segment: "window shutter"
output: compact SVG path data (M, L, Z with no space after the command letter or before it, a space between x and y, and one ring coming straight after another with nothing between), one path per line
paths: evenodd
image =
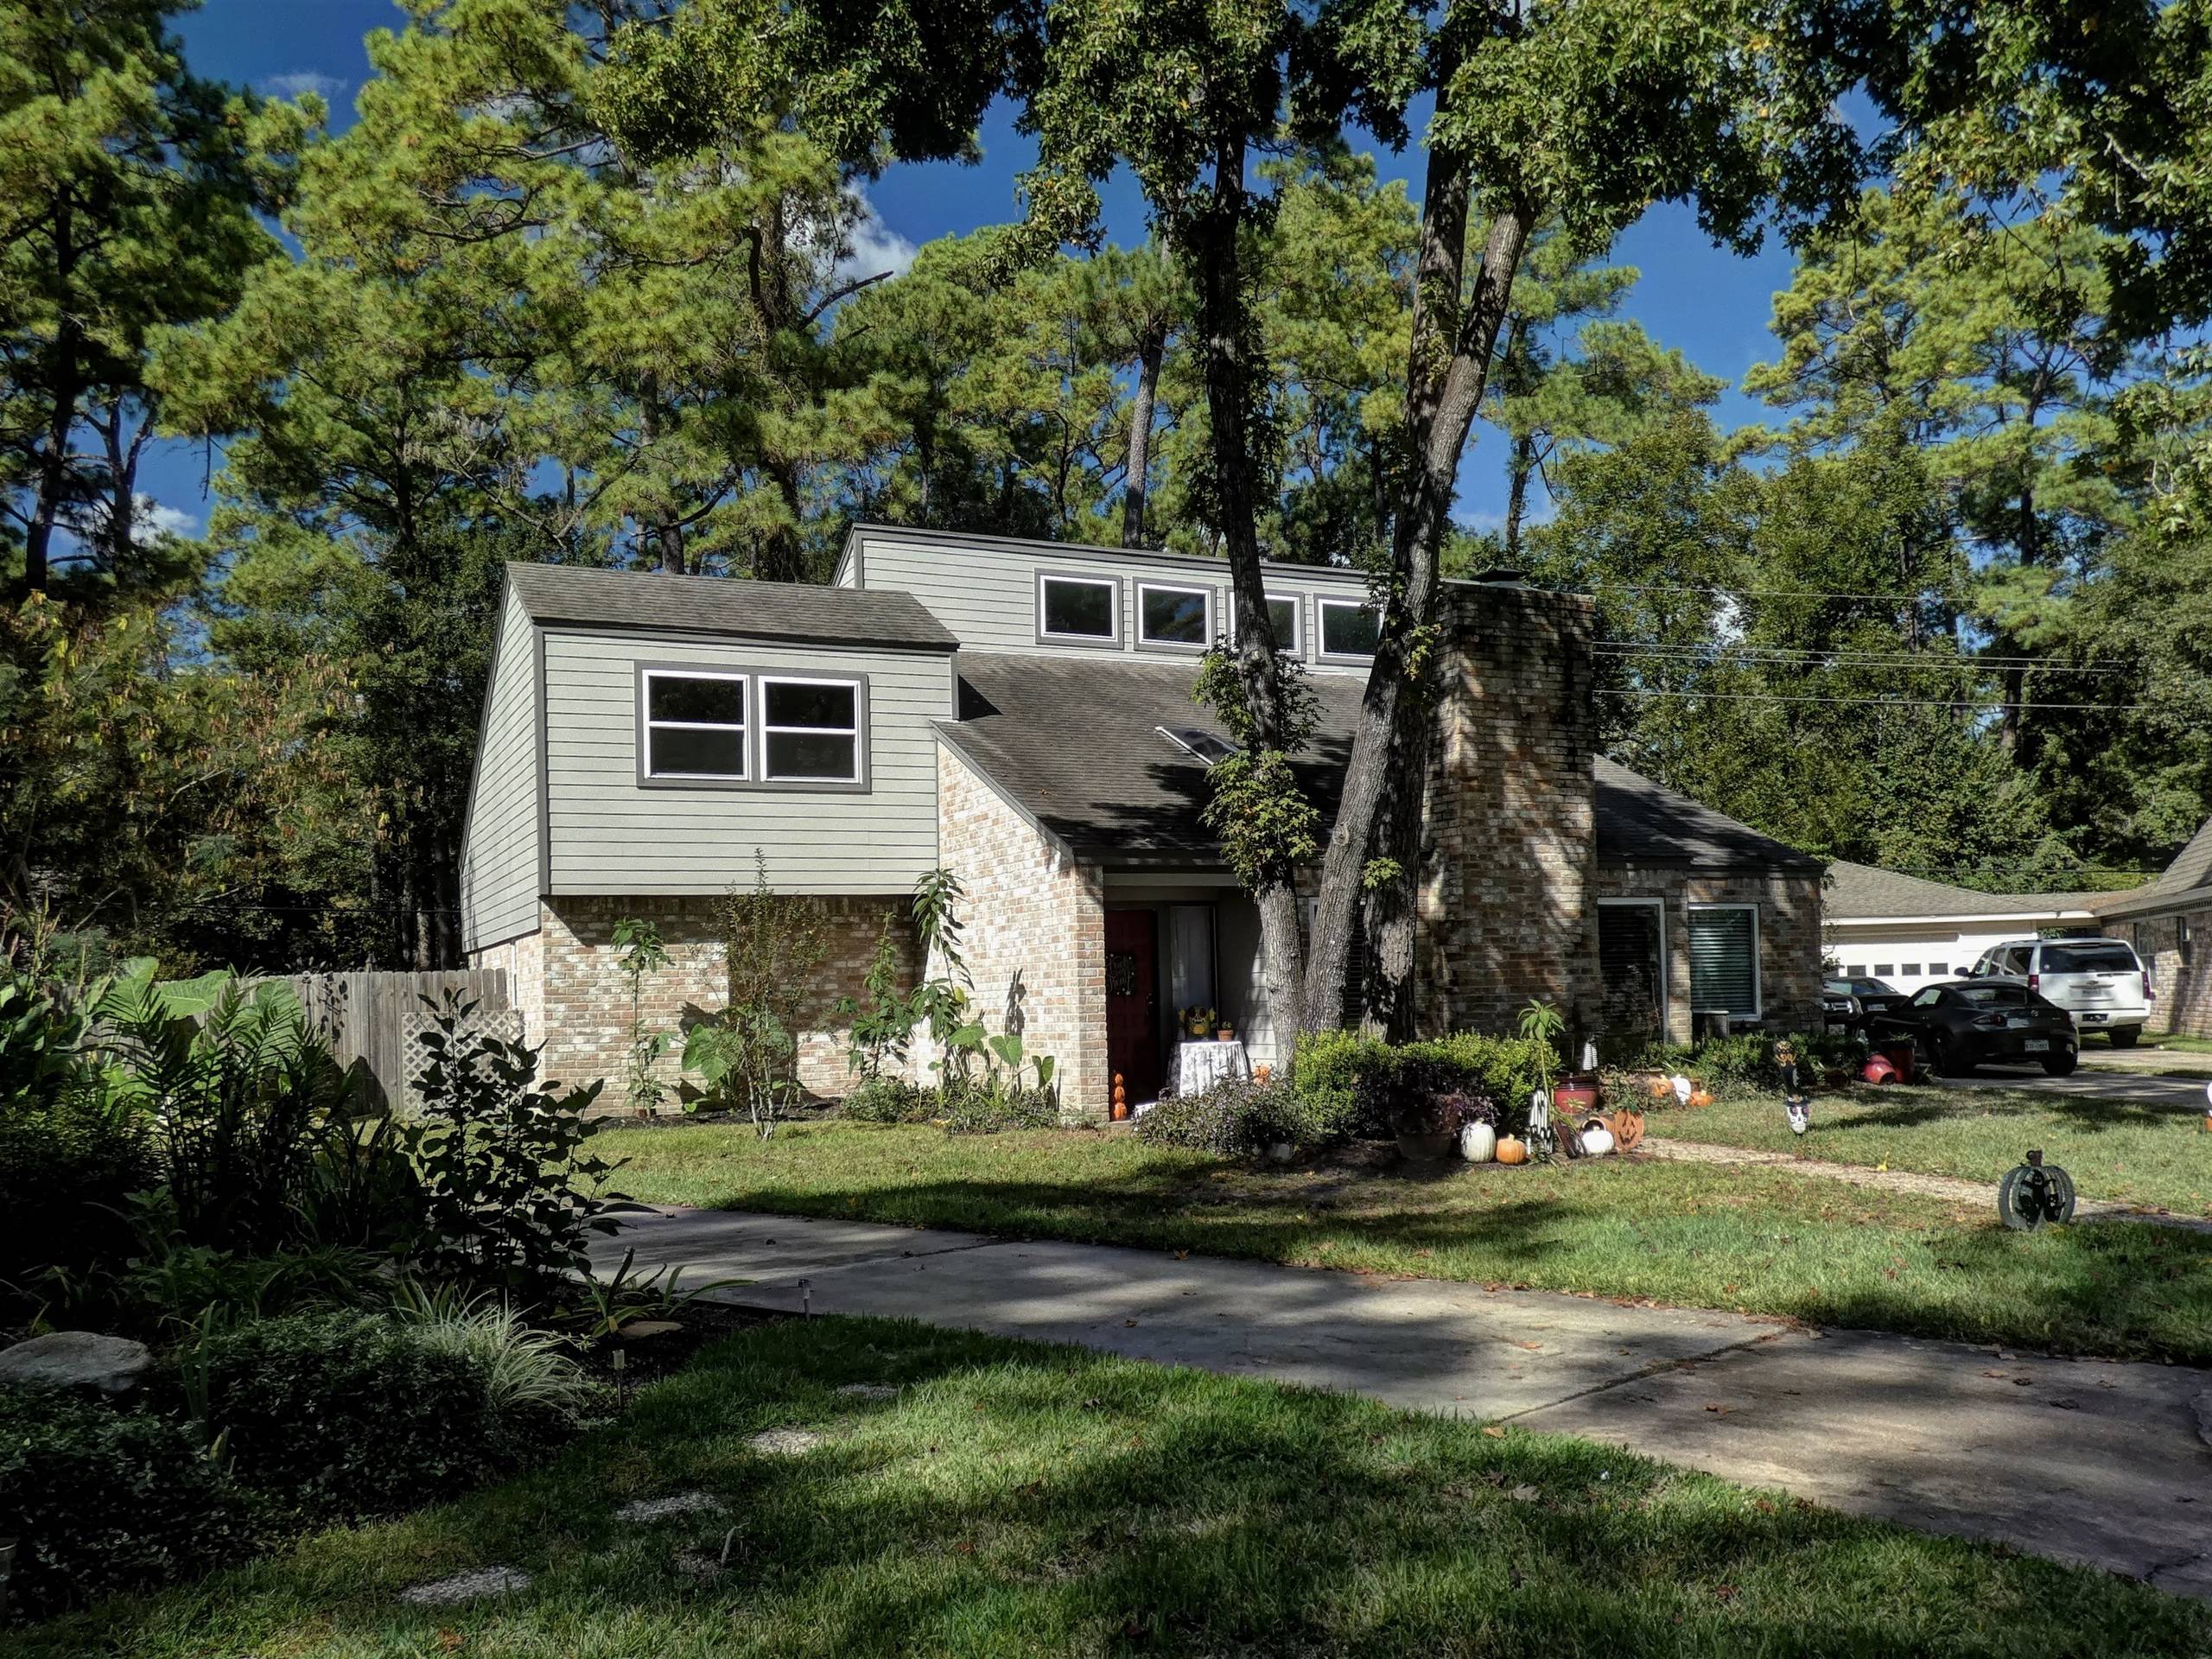
M1693 910L1689 915L1689 942L1693 1007L1694 1011L1748 1015L1757 1014L1755 912L1749 909Z

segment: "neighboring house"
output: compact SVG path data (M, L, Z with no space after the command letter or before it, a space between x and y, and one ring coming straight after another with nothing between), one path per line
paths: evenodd
M2082 893L1991 894L1841 860L1829 865L1830 884L1824 904L1827 959L1835 971L1849 977L1873 976L1905 993L1967 973L1984 951L1995 945L2048 932L2097 932L2096 899L2112 895Z
M664 1028L724 1001L718 899L752 882L756 847L778 892L822 896L831 937L799 1055L802 1080L830 1094L847 1082L832 1004L857 983L887 917L916 975L904 922L915 879L941 865L966 884L963 942L980 1016L1058 1059L1065 1101L1082 1114L1103 1115L1117 1072L1138 1101L1155 1092L1170 1061L1177 1007L1214 1007L1265 1063L1281 1054L1261 995L1258 920L1200 822L1208 761L1226 748L1213 717L1191 701L1197 658L1226 624L1226 573L1217 560L862 524L827 588L511 564L465 835L462 905L471 964L502 967L552 1076L620 1077L631 1012L610 936L625 914L658 921L675 964L648 980L645 1018ZM1699 1013L1788 1028L1817 1022L1821 864L1595 756L1590 602L1500 579L1446 584L1439 741L1425 795L1414 1017L1421 1030L1507 1028L1530 996L1557 1001L1580 1028L1689 1034ZM1283 648L1307 665L1320 722L1301 776L1325 817L1332 811L1375 633L1363 577L1349 570L1268 564L1270 619Z
M2095 906L2106 935L2129 941L2152 975L2155 999L2149 1030L2212 1039L2212 820L2208 821L2160 877L2138 889L2101 896Z

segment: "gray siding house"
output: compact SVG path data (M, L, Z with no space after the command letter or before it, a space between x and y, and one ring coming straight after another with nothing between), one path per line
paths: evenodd
M1224 742L1191 696L1196 658L1226 626L1226 575L1216 560L861 524L827 588L511 564L465 829L461 893L470 964L502 967L550 1074L575 1081L621 1076L630 1012L611 937L626 914L656 919L675 963L648 982L645 1017L664 1028L724 999L717 899L753 881L756 851L775 890L823 900L832 936L799 1056L802 1080L829 1095L847 1084L831 1005L856 985L888 918L910 974L920 972L904 921L916 879L942 865L966 884L965 944L980 1014L1058 1058L1069 1109L1103 1116L1117 1075L1135 1101L1157 1092L1171 1065L1178 1008L1216 1008L1263 1064L1280 1055L1258 987L1258 921L1198 820L1209 758ZM1821 865L1595 755L1588 603L1503 579L1448 584L1449 671L1427 800L1417 1001L1424 1028L1501 1027L1531 995L1560 1000L1584 1026L1686 1035L1700 1012L1783 1028L1817 1020ZM1363 576L1351 570L1269 564L1269 619L1282 648L1307 666L1323 717L1302 775L1325 813L1332 810L1375 632Z

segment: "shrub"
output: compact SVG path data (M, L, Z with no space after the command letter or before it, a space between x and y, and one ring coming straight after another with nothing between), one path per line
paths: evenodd
M596 1386L569 1355L563 1338L527 1325L510 1302L483 1294L468 1296L448 1286L432 1289L410 1281L395 1300L394 1314L412 1327L425 1347L462 1355L474 1365L491 1409L504 1422L527 1426L536 1421L550 1433L574 1421L593 1400Z
M129 1414L50 1390L0 1389L0 1535L20 1539L9 1590L11 1607L35 1618L101 1593L146 1588L245 1554L258 1533L254 1503L229 1481L191 1430L161 1417Z
M1759 1033L1740 1033L1691 1045L1648 1044L1629 1068L1688 1075L1717 1094L1779 1090L1781 1075L1773 1052L1781 1038ZM1864 1045L1849 1033L1789 1033L1788 1038L1798 1053L1802 1075L1831 1066L1853 1067L1864 1056Z
M584 1145L596 1128L585 1115L601 1090L598 1084L556 1096L536 1086L539 1051L466 1026L472 1006L449 993L423 1039L428 1058L419 1082L420 1116L405 1132L422 1183L425 1224L414 1256L434 1276L537 1292L570 1273L588 1271L585 1247L590 1232L613 1233L616 1224L602 1212L620 1196L605 1190L605 1180L619 1167L589 1154Z
M1310 1103L1288 1087L1241 1079L1225 1080L1200 1094L1161 1100L1137 1121L1135 1134L1148 1144L1189 1147L1234 1156L1252 1156L1284 1142L1300 1148L1316 1147L1336 1137L1336 1133Z
M964 1086L948 1084L944 1092L944 1112L948 1133L961 1135L1055 1128L1059 1124L1059 1109L1057 1094L1042 1088Z
M118 1260L127 1252L133 1236L125 1217L127 1198L155 1179L154 1162L141 1120L98 1095L79 1093L42 1106L17 1109L0 1109L0 1280L23 1287L34 1269L53 1266L75 1276L97 1263Z
M880 1075L866 1078L845 1097L839 1109L840 1116L855 1121L881 1123L905 1123L925 1122L937 1114L939 1098L934 1091L897 1078Z
M1502 1128L1525 1122L1529 1100L1543 1076L1547 1052L1540 1040L1460 1032L1436 1039L1395 1046L1354 1032L1326 1031L1300 1039L1293 1086L1320 1121L1344 1133L1371 1138L1388 1137L1433 1096L1462 1094L1495 1103Z
M461 1490L517 1462L561 1427L562 1414L495 1399L482 1352L468 1339L385 1316L312 1313L212 1331L186 1358L195 1396L203 1399L235 1478L303 1521L396 1511Z

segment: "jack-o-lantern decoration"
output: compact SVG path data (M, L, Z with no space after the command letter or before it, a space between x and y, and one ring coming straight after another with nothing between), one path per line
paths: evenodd
M1644 1134L1644 1118L1642 1113L1624 1109L1611 1115L1607 1121L1613 1135L1616 1149L1623 1154L1631 1151L1641 1142Z
M1522 1165L1528 1161L1528 1149L1525 1142L1516 1136L1503 1136L1497 1141L1496 1147L1496 1161L1504 1165Z

